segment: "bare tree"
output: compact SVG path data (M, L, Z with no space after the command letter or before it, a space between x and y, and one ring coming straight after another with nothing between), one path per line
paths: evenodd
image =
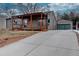
M17 10L15 9L18 9L22 11L20 12L24 14L28 13L41 12L49 11L50 7L48 5L44 5L44 6L40 4L42 3L14 3L15 7L16 8L13 8L9 9L6 5L5 10L0 9L0 13L4 13L9 17L10 17L17 14ZM2 10L2 11L1 12L1 10Z
M40 12L49 11L49 9L50 9L48 5L44 6L40 6L42 5L38 3L19 3L19 5L18 3L19 7L25 7L23 8L22 9L23 13L26 14L24 13L29 13Z
M7 17L10 17L16 15L17 13L16 9L8 9L10 10L6 10Z

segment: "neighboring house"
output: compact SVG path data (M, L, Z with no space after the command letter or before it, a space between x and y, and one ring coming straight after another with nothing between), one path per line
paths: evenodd
M72 29L72 24L73 26L72 21L66 20L59 20L57 25L57 29L60 30L67 30Z
M52 30L56 29L57 24L56 26L56 20L55 13L52 11L48 12L42 12L32 13L21 15L12 16L12 18L5 19L8 20L6 22L8 23L6 25L8 29L17 30L40 30L41 31Z
M12 22L11 18L7 18L6 21L6 29L11 30L12 30Z
M6 18L8 18L4 15L0 15L0 29L6 29Z

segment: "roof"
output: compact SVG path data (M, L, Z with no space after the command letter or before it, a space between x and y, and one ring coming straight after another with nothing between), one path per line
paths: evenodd
M0 18L7 18L7 16L3 15L0 14Z
M12 15L13 18L18 17L18 18L23 17L30 17L31 15L36 16L40 16L42 13L43 16L47 16L47 14L42 12L39 12L35 13L29 13L21 15L13 16Z
M18 17L16 18L25 17L29 17L31 15L38 15L43 14L41 15L47 16L47 14L51 12L54 13L54 11L48 11L44 12L37 12L24 14L12 16L13 18ZM8 18L6 19L11 19L9 18Z

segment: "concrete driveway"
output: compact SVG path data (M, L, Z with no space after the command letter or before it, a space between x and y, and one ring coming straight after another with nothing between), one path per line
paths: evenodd
M76 35L72 30L49 30L51 31L43 32L39 33L32 36L19 41L11 44L4 47L0 48L0 55L3 56L75 56L79 55L79 48Z

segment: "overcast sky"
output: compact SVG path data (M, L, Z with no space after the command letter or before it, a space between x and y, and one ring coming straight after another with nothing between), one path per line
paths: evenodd
M41 3L37 4L40 5L44 7L48 5L49 7L50 5L50 10L53 11L59 11L60 13L63 12L71 11L71 10L79 12L79 4L77 3ZM25 8L23 7L16 7L16 4L8 3L4 3L0 4L0 9L4 9L2 10L9 9L14 9L18 12L16 13L20 13L22 8ZM26 5L28 4L23 4Z

